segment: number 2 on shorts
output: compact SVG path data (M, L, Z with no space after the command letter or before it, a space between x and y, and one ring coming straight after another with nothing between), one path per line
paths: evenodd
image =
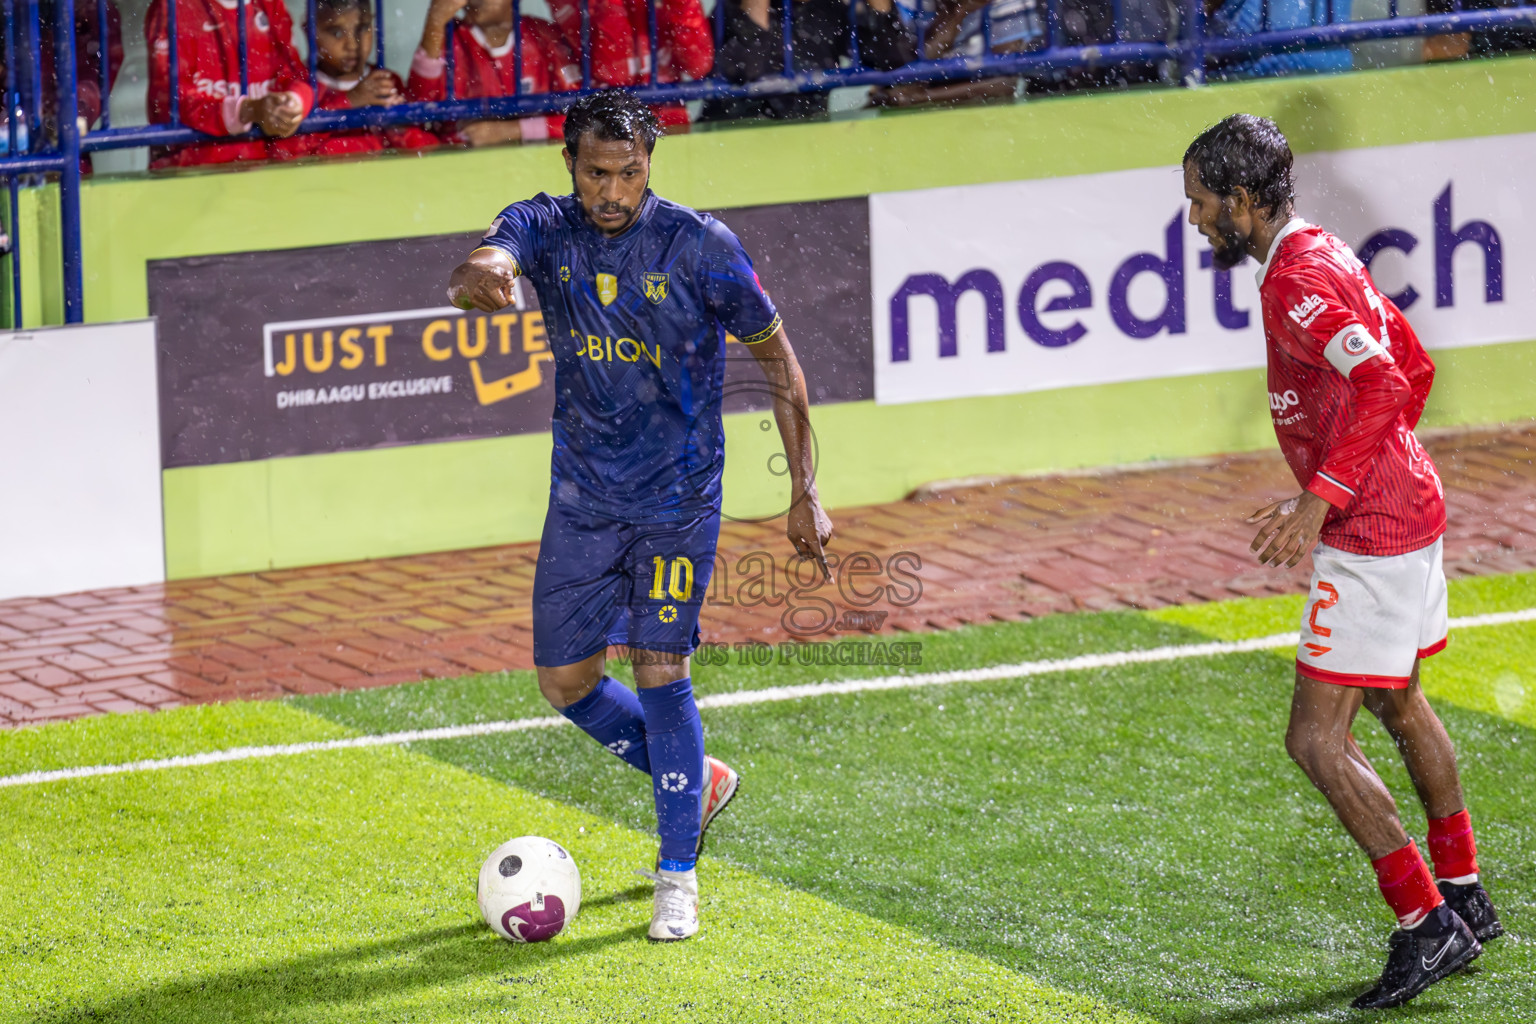
M1339 602L1339 594L1336 588L1331 584L1320 580L1316 586L1325 596L1314 603L1309 615L1308 622L1311 632L1320 637L1331 637L1332 631L1330 627L1317 625L1316 619L1319 612L1333 607Z

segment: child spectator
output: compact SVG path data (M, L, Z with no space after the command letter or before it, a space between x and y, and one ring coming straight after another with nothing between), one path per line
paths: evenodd
M783 73L783 0L727 0L724 37L716 59L718 73L728 82L742 84ZM847 0L793 0L792 21L794 67L796 71L836 68L843 57L852 57L852 37ZM888 71L909 63L916 58L916 36L901 19L891 0L856 0L858 57L865 67ZM713 121L745 118L800 119L824 115L829 110L826 93L793 93L775 96L706 100L700 120Z
M247 90L241 91L238 0L176 0L178 81L175 85L181 124L215 136L243 136L255 125L264 135L156 148L151 153L151 169L262 160L272 155L271 140L292 135L314 104L305 66L292 43L292 20L282 0L248 0L245 6L247 50ZM152 124L170 122L169 17L167 0L152 0L146 16L145 33L150 52L149 119Z
M448 26L462 8L466 16L459 21L453 34L454 99L512 96L514 91L512 0L432 0L418 50L414 57L406 92L411 101L435 101L447 99L445 45ZM526 15L520 19L522 95L577 89L580 83L580 70L551 22ZM473 120L441 127L440 134L447 142L475 147L505 143L541 141L562 136L563 115L538 115L511 120Z
M646 0L589 0L589 37L593 86L625 87L648 84L651 79L649 21ZM709 76L714 64L713 30L699 0L656 0L657 44L657 82L678 83L684 75L696 80ZM581 15L577 0L551 0L551 12L579 66L581 50ZM685 105L678 103L653 106L653 110L667 131L686 130L690 122Z
M316 70L316 109L343 110L374 106L389 107L405 102L405 83L391 70L371 66L367 61L374 48L372 7L367 0L316 0L315 12ZM300 134L273 143L274 155L286 159L307 156L334 156L373 152L388 148L416 150L430 148L440 144L435 134L414 126L398 126Z

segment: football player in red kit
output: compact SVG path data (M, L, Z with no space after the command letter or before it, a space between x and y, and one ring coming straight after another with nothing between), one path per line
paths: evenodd
M368 0L315 0L316 77L316 108L324 110L345 110L376 106L389 107L405 102L405 86L397 74L389 69L371 66L367 60L374 50L373 12ZM433 148L441 142L434 134L416 126L402 125L327 132L308 132L272 143L275 157L289 159L304 156L336 156L374 152L389 148L415 150Z
M292 42L292 20L282 0L248 0L245 6L247 46L247 89L241 89L238 0L176 0L178 81L175 85L180 123L214 136L242 136L256 125L265 136L155 148L150 156L152 169L266 159L271 155L269 139L290 137L313 107L313 93L307 81L307 71ZM148 103L150 123L170 122L169 18L167 0L152 0L145 18L145 32L150 54Z
M406 94L412 102L446 100L446 29L462 9L466 13L453 34L454 99L513 96L515 69L512 0L432 0L419 46L412 63ZM575 90L580 85L580 64L563 43L553 23L526 15L518 22L521 39L521 94ZM444 141L476 147L513 142L530 142L562 137L563 115L533 115L513 120L478 120L443 126Z
M1473 960L1503 929L1479 880L1474 839L1451 742L1419 686L1419 661L1446 646L1447 590L1440 557L1446 505L1435 467L1413 433L1429 393L1435 367L1399 309L1378 291L1365 268L1343 241L1293 215L1292 151L1272 121L1239 113L1206 130L1188 147L1183 166L1190 221L1211 243L1215 267L1228 270L1250 255L1257 261L1273 423L1283 452L1303 491L1254 513L1249 522L1263 523L1252 546L1264 564L1295 566L1311 549L1315 568L1301 626L1287 749L1373 863L1382 895L1399 920L1378 984L1353 1001L1356 1009L1398 1006ZM1361 704L1380 720L1396 742L1427 816L1434 877L1399 819L1395 802L1351 734Z

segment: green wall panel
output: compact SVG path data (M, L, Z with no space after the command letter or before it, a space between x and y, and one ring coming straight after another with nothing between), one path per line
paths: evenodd
M1536 418L1536 343L1525 342L1435 351L1431 353L1438 367L1430 401L1422 420L1423 426L1440 427L1480 423L1504 423Z
M1536 131L1536 58L1518 58L1179 90L1157 89L950 111L917 111L825 124L739 127L666 139L659 148L653 185L667 197L702 208L823 199L886 191L1103 172L1176 163L1195 131L1237 109L1276 117L1299 152ZM166 471L168 571L178 577L404 554L537 538L547 486L548 436L538 435ZM152 259L467 231L483 227L506 202L540 191L569 189L558 147L544 146L147 178L95 179L83 191L87 319L114 320L146 316L145 263ZM812 416L822 448L821 491L831 507L891 500L932 479L1031 472L1258 448L1271 445L1261 373L1247 372L968 400L879 407L867 402L817 408ZM1526 386L1536 365L1536 343L1439 352L1441 374L1426 422L1439 425L1536 417L1536 390ZM758 414L730 417L726 511L765 514L781 501L784 481L766 467L773 436ZM368 274L369 266L337 263L337 275Z

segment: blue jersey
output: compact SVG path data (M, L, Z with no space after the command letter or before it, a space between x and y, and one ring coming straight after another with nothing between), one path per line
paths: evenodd
M623 522L642 523L692 518L719 509L724 453L721 413L727 332L749 345L774 335L781 321L735 234L714 218L647 193L635 222L618 237L606 237L590 224L575 197L541 195L509 206L493 222L481 245L508 255L536 288L554 355L556 402L553 416L552 501Z

